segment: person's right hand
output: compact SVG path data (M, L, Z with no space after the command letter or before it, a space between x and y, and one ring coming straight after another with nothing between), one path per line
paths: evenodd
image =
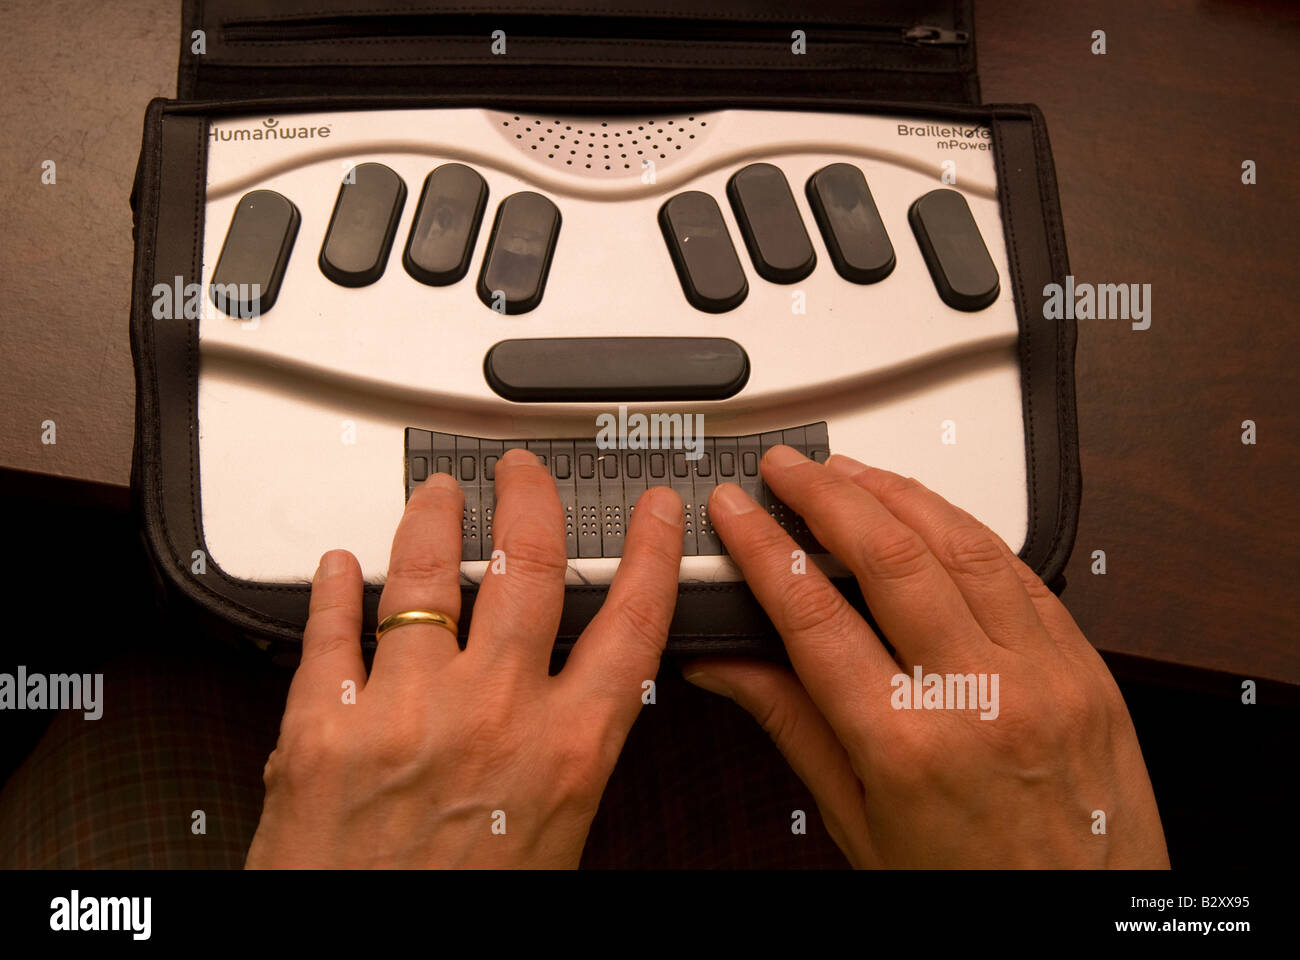
M812 792L833 838L855 866L918 867L1168 867L1168 858L1155 800L1129 713L1109 671L1054 594L991 530L915 481L837 455L819 465L787 447L776 447L763 460L763 477L776 496L804 518L817 539L853 572L894 655L815 565L800 574L791 558L798 547L771 516L734 484L718 486L708 505L713 524L783 638L795 672L753 661L706 659L686 666L687 680L733 699L756 717ZM996 674L999 680L997 717L982 720L979 709L895 709L893 677L905 673L909 684L916 665L926 674Z

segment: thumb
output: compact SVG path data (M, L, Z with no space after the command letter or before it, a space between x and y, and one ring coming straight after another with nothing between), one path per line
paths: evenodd
M689 662L682 667L684 678L695 686L729 698L751 714L769 736L795 772L812 793L832 837L853 865L863 865L870 851L864 801L864 787L854 771L850 757L801 683L787 668L752 660L708 658Z

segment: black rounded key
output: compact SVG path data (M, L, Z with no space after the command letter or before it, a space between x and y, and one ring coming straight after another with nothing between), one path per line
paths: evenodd
M697 191L688 191L670 198L660 209L659 217L661 228L688 301L699 310L717 313L728 311L739 305L747 295L748 285L717 203L710 195Z
M728 182L727 190L742 236L759 275L772 282L793 283L809 275L815 267L816 256L785 176L780 169L770 163L754 163L738 171Z
M561 222L560 214L554 203L540 194L524 191L506 197L498 208L478 282L478 293L483 302L494 309L500 302L506 314L520 314L536 308L542 297Z
M375 282L383 274L406 196L406 187L399 175L385 165L370 162L356 165L341 185L319 258L320 269L329 279L343 286L358 287Z
M298 209L284 196L269 190L257 190L244 195L237 205L209 287L209 294L216 306L232 317L250 319L268 311L276 300L301 219Z
M740 344L725 338L613 337L605 338L549 338L504 340L492 346L484 360L484 374L492 389L506 399L518 402L599 402L606 401L707 400L726 399L740 390L749 377L749 358Z
M999 277L966 201L960 193L946 189L936 189L916 200L909 210L909 220L938 291L944 302L959 310L974 311L986 307L998 297Z
M488 195L487 184L477 172L460 163L447 163L436 168L426 178L403 256L403 264L412 277L428 285L448 285L459 281L467 273Z
M823 168L809 178L806 194L833 263L838 273L851 282L865 284L878 282L890 274L896 265L895 253L863 174L857 167L846 163L836 163Z

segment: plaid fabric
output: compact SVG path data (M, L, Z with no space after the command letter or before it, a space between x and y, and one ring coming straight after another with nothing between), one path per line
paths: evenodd
M241 665L160 661L153 656L105 666L103 718L86 722L78 712L59 713L36 748L0 792L0 867L12 868L241 868L261 811L263 765L275 742L288 679L287 673ZM811 797L755 722L731 702L689 686L671 664L660 673L656 704L644 707L607 789L584 853L585 868L755 868L846 867L846 862L825 831ZM791 833L793 810L807 813L807 835ZM193 810L206 812L206 835L191 833Z
M90 722L74 711L59 712L36 748L0 791L0 866L7 868L241 868L262 808L262 767L275 741L287 683L277 677L239 677L225 665L129 660L104 666L103 717ZM191 833L192 814L197 809L206 814L206 834Z
M664 666L656 682L656 704L643 706L609 782L591 830L581 865L588 868L679 869L718 868L755 869L848 868L847 861L826 831L812 796L753 718L731 701L687 684L674 664ZM792 813L800 809L806 814L806 835L792 834Z

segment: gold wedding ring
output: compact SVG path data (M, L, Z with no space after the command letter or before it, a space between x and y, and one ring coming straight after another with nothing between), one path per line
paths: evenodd
M402 626L419 623L440 626L450 631L453 637L458 637L458 627L456 622L444 613L437 611L413 610L393 614L385 618L378 626L376 632L376 642L381 639L385 632Z

